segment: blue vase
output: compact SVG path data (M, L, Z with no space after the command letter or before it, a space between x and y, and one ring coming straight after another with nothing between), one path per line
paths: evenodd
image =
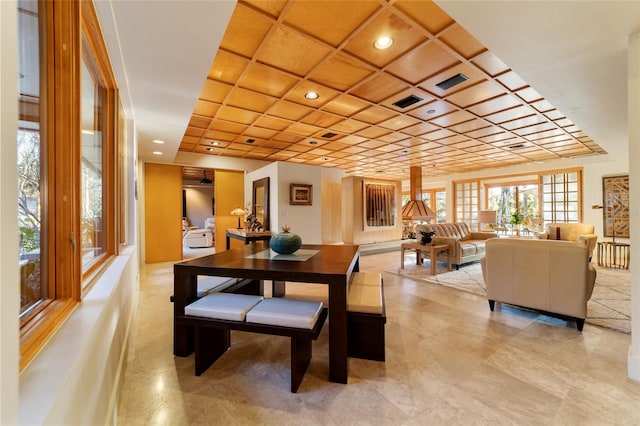
M302 242L301 238L297 234L291 233L287 227L283 227L283 232L277 234L271 237L270 242L270 248L274 251L279 254L291 254L298 250L301 246Z

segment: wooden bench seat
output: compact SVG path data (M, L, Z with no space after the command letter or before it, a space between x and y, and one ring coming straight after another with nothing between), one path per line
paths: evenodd
M371 273L353 272L347 298L348 334L348 355L352 357L380 361L385 361L385 332L386 316L384 303L383 284L381 273Z
M185 308L185 315L176 317L178 323L194 327L195 343L195 374L199 376L230 348L230 330L291 337L291 392L297 392L312 357L312 340L316 340L326 320L328 310L319 302L309 302L284 299L263 299L259 296L215 293L198 300ZM208 301L213 303L206 307ZM256 302L256 296L260 299Z

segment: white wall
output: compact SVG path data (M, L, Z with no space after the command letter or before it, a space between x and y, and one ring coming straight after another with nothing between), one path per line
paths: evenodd
M18 324L19 306L19 276L18 272L17 193L16 139L18 110L17 99L17 34L16 3L12 1L0 1L0 76L0 161L0 249L0 275L2 282L0 291L0 424L7 425L17 424L19 345Z
M270 228L272 232L280 232L282 226L286 225L290 227L291 231L299 235L305 244L316 244L340 242L340 180L344 174L343 170L331 169L315 166L281 162L275 162L264 167L247 173L245 177L245 200L252 200L252 181L266 177L270 177ZM307 184L312 185L312 205L290 205L290 183ZM324 215L337 215L337 220L327 221Z

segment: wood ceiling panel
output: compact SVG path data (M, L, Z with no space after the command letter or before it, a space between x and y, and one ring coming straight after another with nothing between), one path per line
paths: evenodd
M333 125L331 129L335 129L339 132L350 133L355 133L368 127L368 124L357 120L351 119L346 119Z
M323 44L312 39L304 36L288 28L280 26L275 29L265 41L262 45L260 51L257 56L258 61L295 74L299 76L304 76L324 58L331 52L331 49Z
M477 115L482 117L522 105L522 101L510 94L506 94L470 107L467 110Z
M232 84L236 83L246 68L249 63L247 59L224 50L219 50L211 67L208 74L208 78Z
M281 131L285 130L291 123L291 121L289 121L269 116L261 116L253 123L257 126L276 130Z
M462 108L468 107L471 105L481 103L504 94L505 92L504 88L492 81L485 81L466 89L455 93L446 97L446 100Z
M263 14L243 5L242 3L238 3L232 15L220 45L220 47L226 50L236 52L248 58L252 57L254 53L265 37L273 25L272 20L268 18Z
M340 121L342 121L341 117L336 115L325 113L321 111L313 111L302 120L303 123L312 125L323 128L328 128Z
M433 2L420 2L413 0L403 0L395 3L396 7L410 17L416 22L426 29L432 34L437 34L450 25L452 25L455 21Z
M457 110L457 108L449 103L445 101L439 100L430 103L422 107L407 112L407 114L416 118L426 121L452 112Z
M239 86L265 94L279 97L283 96L300 80L280 71L262 64L251 64L248 68L245 74L239 82Z
M363 122L370 124L376 124L396 116L398 114L386 108L378 106L372 106L368 108L353 115L352 118L356 119Z
M180 150L217 155L340 167L361 175L406 178L409 164L438 164L428 172L430 176L524 163L537 160L606 152L567 117L443 11L434 2L406 0L334 1L281 1L239 0L235 10L181 141ZM382 51L373 48L374 38L384 32L395 40L390 49ZM449 89L441 89L435 85L459 72L469 79ZM392 104L410 95L420 97L421 101L404 108ZM315 90L321 96L315 100L304 99L304 93ZM525 146L515 150L508 147L520 144Z
M209 129L213 131L221 131L238 134L244 132L248 126L240 124L217 119L213 119L210 125Z
M413 50L395 61L386 68L389 72L406 81L415 84L426 79L432 75L440 72L457 64L459 60L434 42L428 42Z
M447 28L438 35L438 39L442 40L446 44L466 59L472 58L487 50L480 42L461 26L455 23Z
M380 14L359 30L357 34L348 41L344 47L345 51L367 62L382 68L394 59L405 53L410 49L427 40L426 35L420 30L413 27L396 14L389 10L386 10ZM382 50L374 48L374 43L377 38L383 35L393 38L394 42L390 48Z
M433 131L439 128L431 123L422 122L423 121L413 126L403 129L403 132L413 136L419 136L432 131Z
M514 92L518 90L528 86L528 84L513 71L510 71L497 77L497 80L510 90Z
M494 114L483 117L495 124L505 123L503 122L511 121L529 116L535 115L535 113L530 107L526 106L520 106Z
M378 124L378 126L392 130L397 131L420 123L420 120L413 117L399 115L384 121Z
M510 69L496 56L490 52L486 52L473 59L472 63L480 69L489 75L494 77L505 72Z
M301 123L303 122L299 122L291 125L287 128L287 132L293 134L305 136L310 136L318 132L320 129L319 127L307 124Z
M285 100L281 100L274 105L269 109L268 114L276 117L283 118L289 120L296 121L301 119L311 113L314 109L290 102Z
M330 57L321 64L309 74L309 79L334 89L344 91L352 87L362 80L370 76L374 71L374 69L359 62L346 55L340 53Z
M285 23L291 25L304 32L335 47L337 46L365 20L379 8L380 4L376 1L359 1L355 3L351 2L341 1L329 7L322 1L298 1L293 2L284 19Z
M454 125L462 122L474 119L475 117L474 115L466 111L461 110L459 111L455 111L449 114L430 120L431 123L441 126L445 127Z
M407 84L385 73L379 73L367 80L351 91L351 94L374 103L378 103L407 88Z
M220 108L218 113L217 118L242 124L250 124L254 122L259 116L257 113L243 109L227 106Z
M200 97L201 101L202 100L218 103L222 103L226 97L233 87L231 85L216 81L207 79L204 84Z
M242 108L252 111L259 112L263 112L272 106L278 99L264 95L242 88L235 88L229 95L226 100L226 103L231 106Z
M325 105L324 104L323 110L340 115L345 117L349 117L358 112L370 106L370 103L352 96L343 94L333 99Z
M194 109L193 114L196 115L205 116L210 118L214 117L219 108L220 105L216 103L202 100L198 100Z

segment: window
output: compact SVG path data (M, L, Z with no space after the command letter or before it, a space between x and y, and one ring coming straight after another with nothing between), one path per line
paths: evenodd
M96 272L114 252L115 241L119 231L115 225L114 181L116 133L116 89L94 10L91 2L45 2L18 0L18 17L19 109L17 141L18 186L19 260L21 295L21 348L20 369L24 367L38 351L39 347L81 300L83 288L87 288Z
M20 314L25 315L38 307L48 296L45 274L46 244L43 236L45 232L43 220L44 215L41 188L42 171L41 166L41 132L44 115L41 103L43 87L41 78L44 50L40 48L41 42L40 18L42 14L38 2L20 0L18 4L18 44L19 70L18 91L19 108L17 144L18 194L19 257L21 299L20 304Z
M430 209L436 213L436 223L446 223L446 192L444 188L439 188L437 189L423 190L422 195L422 200L428 205ZM407 193L402 193L402 206L406 205L410 200L410 195Z
M581 221L581 189L582 185L581 178L581 170L571 171L541 175L539 178L541 190L542 204L542 216L545 223L551 223L556 222L561 223L565 222L572 223L577 223Z
M526 217L533 219L538 219L540 215L539 208L538 183L505 184L497 184L487 185L487 209L497 211L497 224L502 227L512 224L511 220L514 214L517 214L521 221Z
M455 216L454 221L459 222L465 222L472 228L476 227L478 223L477 216L479 209L479 181L470 181L468 182L454 182L455 202Z

